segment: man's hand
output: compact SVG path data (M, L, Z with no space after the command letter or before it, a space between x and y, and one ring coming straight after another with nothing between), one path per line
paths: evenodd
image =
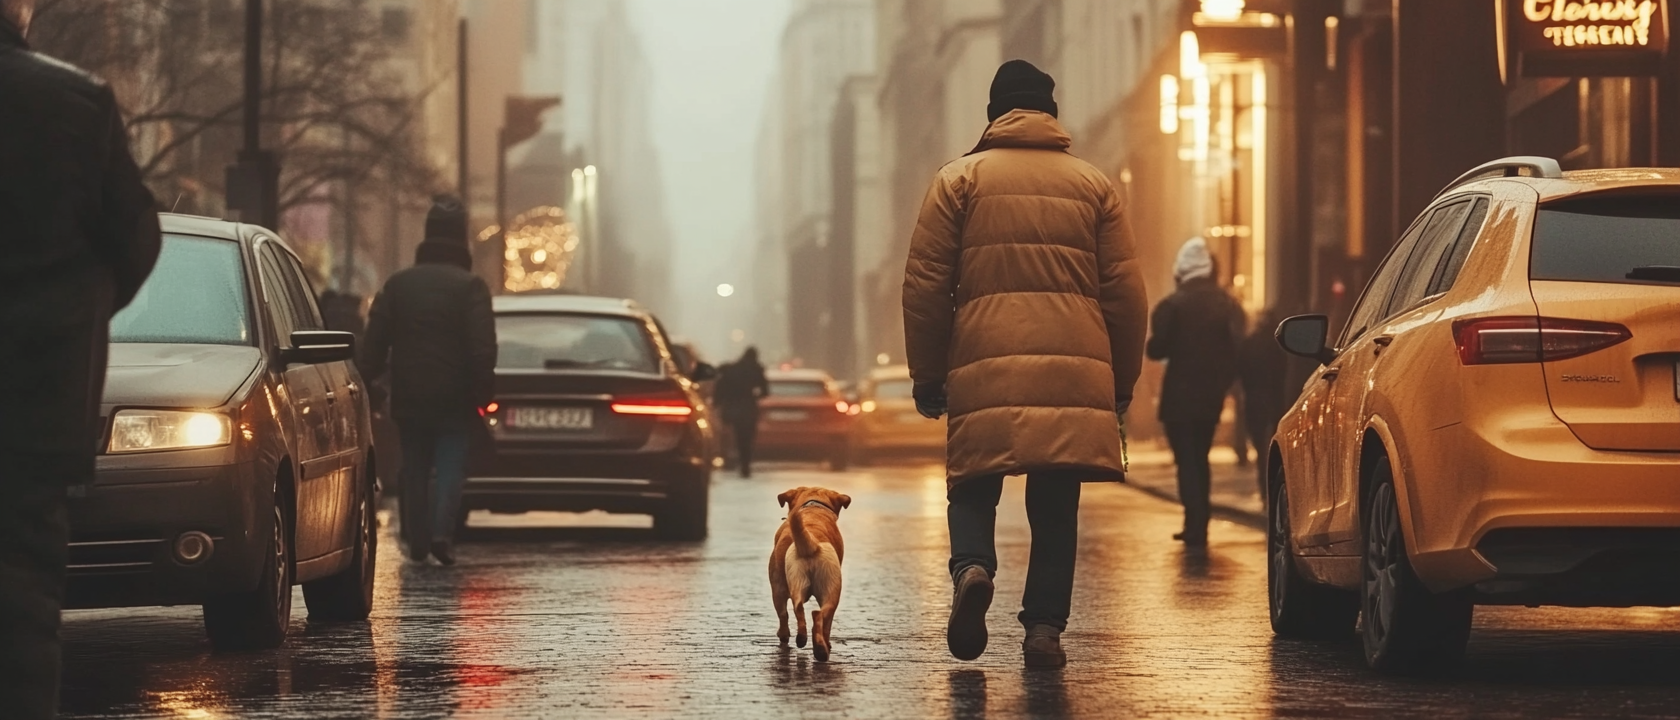
M945 415L948 410L948 403L944 385L933 383L916 383L913 387L913 395L918 413L929 419L937 419Z

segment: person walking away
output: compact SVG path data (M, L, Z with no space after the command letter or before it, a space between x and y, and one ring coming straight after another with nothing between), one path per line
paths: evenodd
M1148 358L1166 362L1158 414L1166 432L1177 469L1179 495L1184 509L1184 529L1173 537L1193 547L1205 547L1210 516L1211 469L1208 458L1223 407L1236 376L1236 346L1247 321L1239 303L1219 286L1215 278L1214 263L1204 240L1198 237L1185 242L1178 253L1174 269L1175 291L1156 306L1151 318L1151 334L1147 346Z
M483 430L481 411L492 401L498 341L487 283L471 272L466 213L456 198L439 195L427 216L424 241L417 248L415 265L391 276L375 299L369 314L362 368L369 383L389 372L391 415L398 428L403 460L400 474L405 532L410 558L423 563L429 554L447 566L455 563L453 536L458 525L468 450L472 435Z
M987 127L973 152L941 168L926 196L912 236L902 294L907 354L918 412L931 419L949 413L947 456L948 520L954 593L947 629L947 647L957 659L975 660L988 645L987 614L998 570L995 543L996 510L1006 475L1026 474L1026 505L1033 538L1019 620L1027 631L1022 651L1027 666L1062 666L1067 660L1059 640L1071 614L1081 482L1124 480L1120 417L1129 405L1141 365L1147 303L1121 195L1101 172L1070 154L1071 137L1058 122L1053 79L1026 61L1011 60L1000 67L991 85Z
M105 83L76 69L32 52L25 40L34 0L0 0L0 215L6 227L0 233L0 716L20 720L54 717L58 704L61 648L59 635L69 543L66 502L69 488L93 483L110 316L133 300L154 265L160 248L159 222L152 196L143 184L113 92Z
M750 479L759 419L759 400L770 393L768 381L756 347L748 347L737 361L727 364L720 370L714 393L725 423L730 429L735 445L741 477Z
M1238 375L1244 396L1243 415L1255 453L1258 489L1263 503L1268 501L1268 449L1282 416L1287 410L1289 401L1286 395L1287 356L1275 339L1275 330L1284 318L1275 308L1262 313L1250 332L1239 344L1237 355Z

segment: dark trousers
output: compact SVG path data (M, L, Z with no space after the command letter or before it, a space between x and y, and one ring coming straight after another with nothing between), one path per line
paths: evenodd
M1268 484L1268 460L1267 455L1271 441L1277 430L1277 420L1271 415L1249 412L1246 418L1246 423L1249 429L1250 440L1256 454L1257 482L1259 493L1263 503L1267 501L1269 489Z
M1178 491L1184 510L1183 534L1187 541L1205 541L1211 513L1210 493L1211 489L1211 471L1209 455L1218 421L1216 417L1208 420L1170 421L1164 423L1177 471Z
M1077 545L1078 508L1081 486L1079 480L1062 473L1035 473L1028 476L1026 488L1026 506L1031 532L1031 551L1019 621L1027 628L1043 623L1064 631L1070 614ZM995 545L996 508L1001 497L1004 478L999 475L976 478L964 481L948 492L948 521L952 550L949 568L954 579L966 567L979 566L995 577L998 566Z
M93 474L93 453L38 453L0 451L0 562L0 707L7 718L52 718L57 708L61 653L59 633L68 555L69 529L66 514L67 485L90 482Z
M450 419L402 418L397 421L403 454L401 471L402 499L404 503L403 522L419 524L404 531L412 550L423 551L429 548L432 541L452 541L459 518L464 486L472 420Z
M738 466L743 476L750 475L754 454L758 424L758 419L755 415L749 418L741 418L731 421L730 425L735 443Z

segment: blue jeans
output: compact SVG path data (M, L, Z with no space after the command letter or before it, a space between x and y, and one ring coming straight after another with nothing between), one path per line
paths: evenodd
M468 420L397 419L403 457L401 478L404 488L428 487L430 502L430 514L404 513L404 517L430 517L431 523L428 533L409 537L429 537L435 540L452 541L461 505L461 498L466 476L466 466L470 435ZM404 498L415 496L404 490Z

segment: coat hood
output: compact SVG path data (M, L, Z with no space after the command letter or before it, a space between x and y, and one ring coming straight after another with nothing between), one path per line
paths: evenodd
M1057 150L1064 151L1071 147L1072 138L1055 117L1040 111L1019 109L1008 112L989 125L971 154L993 149L1010 148Z

